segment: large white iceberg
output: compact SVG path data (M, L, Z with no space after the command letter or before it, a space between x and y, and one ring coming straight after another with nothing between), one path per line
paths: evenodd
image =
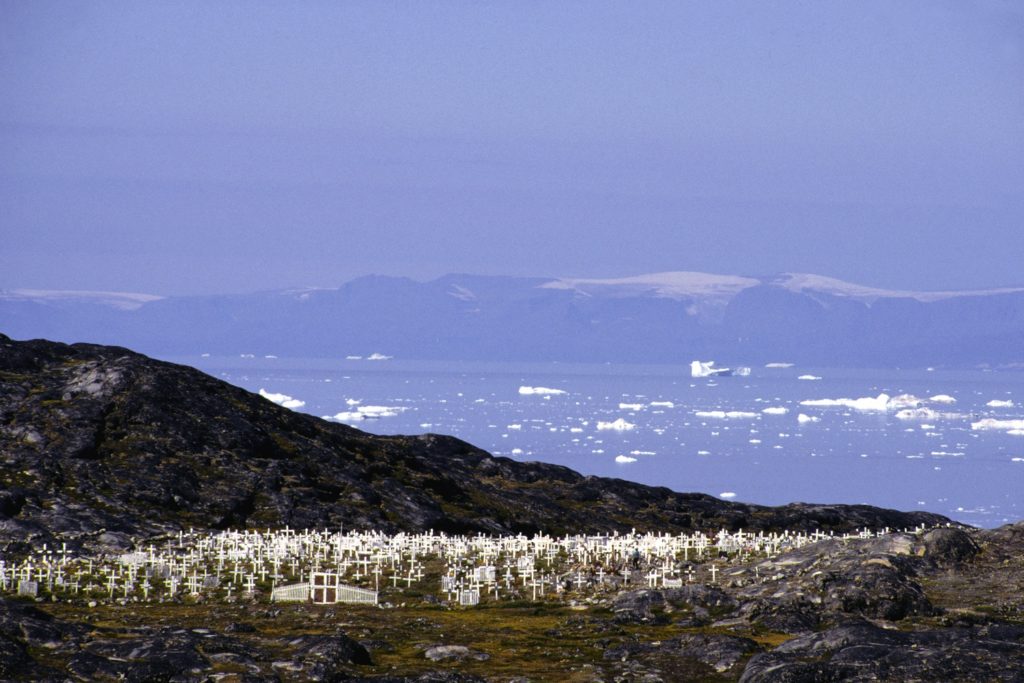
M1024 419L1002 419L1004 420L990 418L986 418L972 423L970 427L974 430L1005 430L1009 433L1024 432Z
M695 378L699 378L719 376L729 376L733 374L732 370L728 368L718 368L714 367L714 361L703 362L698 360L691 361L691 376Z

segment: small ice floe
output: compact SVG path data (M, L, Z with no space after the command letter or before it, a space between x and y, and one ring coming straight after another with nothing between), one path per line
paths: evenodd
M305 402L284 394L267 392L265 389L261 388L258 393L264 398L280 406L294 410L305 406Z
M623 455L617 455L614 462L622 464L637 462L637 458L629 456Z
M719 497L726 499L730 499L735 498L737 494L735 492L729 491L725 491L727 492L720 492Z
M695 411L695 417L718 419L750 419L758 417L758 413L739 411L724 411L717 410L713 411Z
M649 405L652 407L675 408L675 404L671 401L652 401Z
M377 419L396 416L409 408L402 406L364 406L360 405L353 411L345 411L337 413L332 416L322 416L325 420L344 423L361 421L369 419Z
M240 354L241 359L242 358L250 359L255 358L255 354L249 353L244 353Z
M938 395L931 396L928 400L929 402L943 404L951 404L956 403L956 399L950 395L944 394L936 394Z
M1011 400L1004 400L994 399L987 402L986 406L994 408L1010 408L1014 407L1014 402Z
M512 455L521 455L523 452L523 450L519 448L514 448L510 451Z
M521 395L541 395L545 396L558 395L562 395L568 392L562 390L553 388L543 387L520 386L517 392Z
M822 379L823 377L810 374L805 374L797 377L798 380L811 381L817 381Z
M785 407L777 406L773 406L762 409L762 413L770 415L784 415L788 413L789 409Z
M279 356L275 355L270 354L272 355L265 355L264 358L267 359L278 359L278 357Z
M894 417L898 419L907 421L912 420L934 420L942 416L931 408L923 407L917 408L907 408L896 412Z
M393 359L393 356L383 354L375 352L366 358L366 360L373 361L382 361L389 360Z
M704 450L698 450L696 455L707 456L705 455L710 455L710 451Z
M888 410L890 398L889 394L881 393L876 398L866 397L854 399L847 398L831 399L821 399L805 400L800 402L801 405L812 407L845 407L860 411L870 412L871 411L883 412Z
M816 416L809 416L800 412L797 417L798 422L801 424L820 422L821 418Z
M358 360L362 360L364 356L358 355L347 355L344 360L351 360L353 361Z
M637 425L628 422L621 418L615 420L610 422L606 421L598 421L596 427L599 430L628 431L633 430Z
M626 410L635 412L643 410L646 404L638 403L619 403L619 410Z
M770 362L765 364L764 368L771 368L784 369L793 367L795 363L783 362Z
M653 451L634 450L629 453L634 456L641 455L652 456L657 454Z
M420 428L429 429L433 427L433 423L420 423L419 426Z
M522 429L522 425L517 423L512 423L514 424L508 424L506 428L510 430L520 430Z

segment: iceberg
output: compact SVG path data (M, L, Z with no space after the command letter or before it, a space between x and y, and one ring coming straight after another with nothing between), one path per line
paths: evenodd
M619 418L612 422L604 421L599 421L595 427L599 430L603 430L626 431L633 430L637 425L628 422L621 418Z
M714 367L714 361L703 362L698 360L691 361L691 376L695 378L699 378L721 376L729 376L733 374L732 370L728 368L718 368Z
M262 388L257 392L264 398L280 406L294 410L305 406L305 402L284 394L268 392Z
M784 415L789 412L788 408L783 407L779 406L777 407L773 406L762 409L762 413L770 415Z
M1024 419L1010 419L1002 420L990 418L986 418L972 423L971 426L972 430L978 431L983 430L1005 430L1011 434L1024 430Z
M520 386L517 392L521 395L561 395L566 393L566 391L558 389L543 387Z
M728 411L715 410L711 411L695 411L695 417L718 419L752 419L758 417L757 413L741 411Z
M615 457L615 462L622 464L635 462L638 460L633 457L623 455L619 455Z
M907 408L900 410L895 413L895 418L901 420L933 420L943 417L931 408L923 407L918 408Z
M389 417L393 417L409 409L405 407L379 406L368 406L358 405L355 411L345 411L337 413L332 416L322 416L322 419L334 422L352 422Z
M820 407L846 407L860 411L884 411L888 410L890 398L888 394L882 393L875 398L866 397L854 399L847 398L831 399L818 399L801 401L800 404L805 406Z

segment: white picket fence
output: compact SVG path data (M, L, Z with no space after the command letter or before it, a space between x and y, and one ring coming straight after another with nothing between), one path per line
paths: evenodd
M351 604L378 604L378 591L341 584L327 588L318 586L317 590L322 592L318 597L317 603L327 604L331 601L325 598L327 594L334 598L333 602ZM309 601L311 596L311 586L309 582L276 587L272 591L271 602L302 602Z
M376 605L378 602L378 592L373 590L344 585L339 585L337 589L337 602L351 604L372 604Z
M272 590L271 599L272 602L303 602L308 600L310 595L310 585L307 581L306 583L293 584L284 586L276 587Z

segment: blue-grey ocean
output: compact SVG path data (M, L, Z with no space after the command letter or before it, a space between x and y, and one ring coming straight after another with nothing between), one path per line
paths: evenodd
M929 510L972 525L991 527L1024 518L1024 372L859 370L793 367L753 367L750 375L693 379L689 365L669 366L420 362L384 358L305 359L200 356L174 359L303 412L335 419L375 434L451 434L497 455L562 464L586 474L617 477L685 492L702 492L731 500L763 504L794 502L862 503L906 510Z

